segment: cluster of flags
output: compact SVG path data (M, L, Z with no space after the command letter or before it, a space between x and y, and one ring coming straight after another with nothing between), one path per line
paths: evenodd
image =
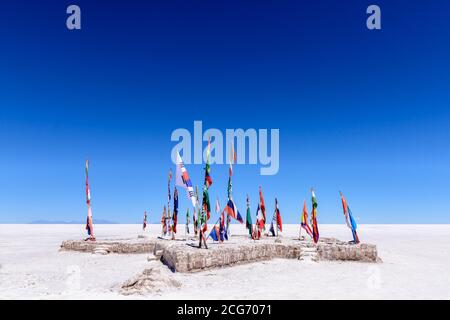
M203 234L208 231L207 223L211 215L211 208L209 196L209 189L213 182L210 173L210 141L208 141L202 202L201 209L199 205L198 189L194 189L188 174L180 155L177 150L177 161L175 183L173 199L173 216L170 215L170 208L171 196L170 185L172 178L172 170L169 171L168 182L168 204L164 208L161 220L163 236L171 232L173 240L177 232L178 212L178 190L176 186L184 188L193 206L193 220L195 236L200 231L200 245L201 247L202 236L206 247L206 240ZM229 169L228 190L228 199L225 208L221 210L218 198L216 202L215 212L220 216L208 235L215 241L222 242L229 239L229 225L232 218L243 224L243 219L232 197L232 179L233 171L232 164L237 160L233 145L232 150ZM249 195L246 199L247 208L245 225L251 239L259 239L265 230L266 218L266 208L261 185L259 191L259 200L256 213L256 222L254 226L251 215ZM317 202L315 191L311 189L311 214L309 222L306 200L304 202L301 216L300 235L303 229L316 244L319 240L319 233L317 215ZM88 209L86 224L86 229L89 237L85 240L95 240L93 226L89 180L89 162L87 159L85 163L86 185L86 201ZM344 217L346 224L351 231L354 243L358 244L357 223L342 192L340 192ZM269 231L274 236L283 231L282 219L277 198L275 198L275 208ZM190 214L187 208L186 217L186 234L189 234ZM144 211L143 230L147 228L147 211Z
M301 237L301 230L304 229L308 235L312 238L315 243L317 243L319 239L319 234L317 218L317 208L318 204L316 198L315 193L313 189L311 189L311 193L312 195L311 200L312 204L311 219L310 224L311 222L311 227L308 223L308 213L307 208L306 201L304 201L303 209L301 217L300 234Z

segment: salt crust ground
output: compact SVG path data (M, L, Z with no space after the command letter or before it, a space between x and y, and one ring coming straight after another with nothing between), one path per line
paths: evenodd
M122 295L122 285L145 270L153 263L147 261L148 254L120 255L99 255L71 252L59 252L59 246L63 240L84 237L82 225L0 225L0 299L204 299L397 299L450 299L450 225L360 225L360 238L365 242L376 244L383 264L369 264L353 262L312 262L280 259L191 274L173 273L167 269L162 269L163 277L169 277L182 285L165 287L147 294ZM140 225L97 225L96 230L98 238L124 238L137 237L142 233ZM343 225L320 225L320 236L351 240L349 230ZM284 235L293 236L298 233L298 225L286 225ZM145 233L150 236L160 234L160 225L151 225ZM232 225L232 233L244 234L246 230L242 226ZM220 284L221 290L211 290L212 284Z

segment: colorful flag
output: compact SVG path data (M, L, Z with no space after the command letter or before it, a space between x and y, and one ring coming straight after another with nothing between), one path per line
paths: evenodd
M87 232L90 237L91 241L95 239L94 235L93 226L93 222L91 206L91 199L89 181L89 177L88 179L89 173L89 162L87 159L85 163L86 183L86 201L88 209L86 224L86 228Z
M306 200L304 201L303 212L301 218L301 226L307 233L312 239L313 237L312 231L308 223L308 214L307 209Z
M210 146L210 141L208 138L208 146L206 152L206 157L205 176L203 189L202 206L202 214L201 225L203 225L203 229L202 227L203 232L207 232L207 223L210 218L211 213L211 209L208 190L210 185L212 185L212 179L210 175L210 168L209 161L211 144Z
M266 219L266 215L265 204L262 192L262 188L260 185L259 189L260 201L260 210L263 218L261 223L263 224L263 228L262 228L264 231L265 227Z
M314 242L317 243L319 239L319 233L317 219L317 206L318 206L314 190L311 190L312 194L312 205L311 222L313 238Z
M211 230L209 236L210 237L215 241L223 242L226 238L227 241L228 239L225 232L218 226L214 226Z
M264 216L263 216L260 204L259 202L258 204L256 216L256 225L260 230L264 230L265 226Z
M193 220L194 224L194 234L197 235L199 230L199 226L200 220L201 210L199 202L198 186L196 186L195 189L195 199L196 205L194 208Z
M275 198L275 204L276 208L275 210L276 216L276 220L278 231L282 232L282 220L281 215L278 204L277 198Z
M204 183L207 187L208 189L212 184L212 179L210 176L210 166L209 161L211 145L210 143L210 139L208 139L208 146L206 152L206 157L205 176L205 181Z
M220 237L219 231L218 231L217 227L213 227L210 232L209 236L215 241L219 241Z
M360 242L357 233L357 226L356 222L353 217L350 209L344 196L342 192L340 192L345 220L347 225L352 231L352 235L355 243L357 244Z
M272 233L272 236L276 236L278 231L282 231L282 224L281 215L279 210L277 198L275 198L275 209L273 217L271 223L269 231ZM275 232L274 221L277 227L277 232Z
M192 204L195 208L196 202L197 200L195 196L193 186L183 162L180 155L178 151L177 152L177 157L176 178L176 185L185 188L188 196L191 200Z
M177 225L178 205L178 192L176 186L174 189L174 208L172 222L173 220L172 231L175 233L177 233L176 227Z
M235 203L230 199L227 204L224 210L225 212L226 210L227 215L235 219L241 223L243 223L243 221L242 217L236 207Z
M252 231L253 231L251 215L250 208L250 204L248 194L247 196L247 207L246 224L246 228L248 229L250 237L251 235L252 237Z

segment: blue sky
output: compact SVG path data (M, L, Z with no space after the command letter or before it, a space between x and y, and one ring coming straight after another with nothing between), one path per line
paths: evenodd
M84 194L84 160L89 157L93 213L96 218L128 223L140 223L144 210L150 211L150 222L158 221L167 196L167 172L170 167L171 133L176 128L193 129L193 120L202 120L204 128L280 128L280 170L276 176L260 176L258 165L235 165L233 184L234 198L241 212L245 213L245 194L250 195L252 214L256 213L258 186L262 185L270 214L277 195L284 222L298 223L303 200L310 199L309 188L315 186L319 205L319 223L343 223L338 190L343 191L359 223L450 223L450 147L450 42L450 3L446 1L419 2L403 1L375 1L382 9L382 30L370 31L365 26L367 1L136 1L76 1L8 1L2 5L0 16L0 223L24 223L39 219L56 220L85 220L86 210ZM225 202L228 169L226 165L212 166L211 198ZM65 26L66 6L77 3L82 9L82 30L69 32ZM202 182L202 165L189 165L188 170L195 185ZM180 210L183 214L190 203L181 193Z

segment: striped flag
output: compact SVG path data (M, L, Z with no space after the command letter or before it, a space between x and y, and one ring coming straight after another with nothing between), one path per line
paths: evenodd
M235 204L233 200L229 199L227 204L224 210L227 214L228 216L235 219L241 223L243 223L243 221L242 217L237 209Z
M275 204L276 210L275 208L276 216L276 220L278 231L282 232L282 220L281 215L278 204L277 198L275 198Z
M357 226L356 222L353 217L350 209L344 196L342 192L340 192L341 199L342 201L343 211L345 219L347 225L352 231L353 238L355 243L357 244L360 242L357 233L356 228L357 230Z
M197 200L195 196L193 186L183 162L180 155L178 151L177 152L177 157L176 178L176 185L185 188L187 192L188 197L191 199L192 204L195 208L196 202Z
M263 230L265 229L266 217L265 203L264 200L262 192L262 188L260 185L259 189L260 203L260 209L262 216Z
M257 209L256 220L256 224L260 230L264 230L265 226L264 216L263 216L261 208L261 204L259 202Z
M307 233L312 239L313 237L312 231L308 223L308 215L306 201L305 199L304 203L303 210L301 218L301 226Z
M277 233L278 231L282 232L282 221L281 216L278 205L278 201L276 197L275 200L275 209L273 217L271 223L269 231L272 233L272 236L276 236L275 228L274 226L274 222L276 223L277 229Z
M313 189L311 190L312 194L312 205L311 222L313 238L314 242L317 243L319 239L319 233L317 219L317 206L318 206L314 190Z

